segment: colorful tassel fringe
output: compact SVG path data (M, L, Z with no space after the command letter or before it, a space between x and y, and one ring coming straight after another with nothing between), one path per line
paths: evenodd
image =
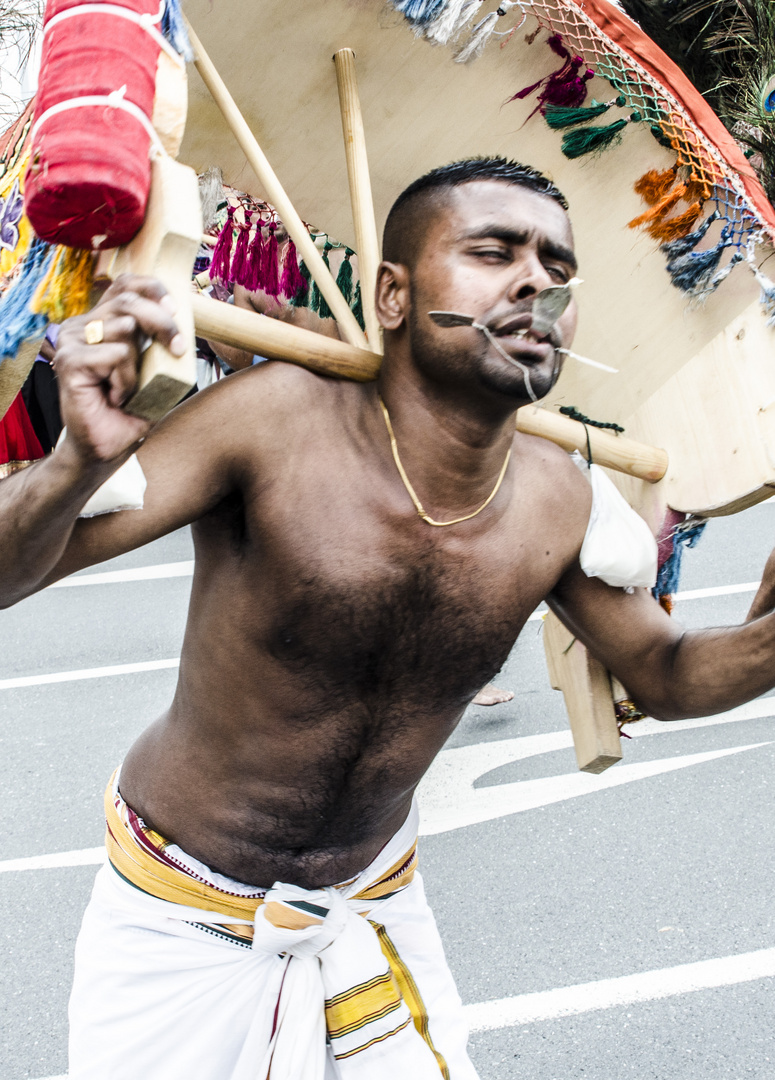
M483 53L489 41L495 32L499 19L507 15L512 8L518 5L517 0L501 0L499 6L495 11L490 13L475 26L468 41L458 52L455 56L455 61L459 63L468 63L477 58Z
M727 227L725 227L716 246L699 252L692 250L669 261L667 267L673 286L690 294L707 296L713 289L712 283L723 254L731 242Z
M598 103L593 100L592 104L587 107L566 107L548 104L543 111L544 118L550 127L557 130L588 123L606 113L612 106L623 107L626 103L624 96L620 96L608 102Z
M481 6L483 0L449 0L445 8L439 15L423 28L423 35L432 45L446 45L457 37Z
M538 103L528 119L538 111L544 112L549 105L568 109L580 107L588 94L586 84L594 75L594 69L587 67L583 75L579 74L584 62L580 56L573 57L563 44L561 35L553 34L547 39L547 43L554 53L563 59L563 64L543 79L517 92L509 101L522 100L541 88L538 97Z
M341 262L336 280L337 286L348 304L351 305L353 298L353 273L350 258L354 253L351 249L346 248L344 257Z
M161 23L161 32L172 47L186 62L192 62L195 57L189 39L179 0L166 0Z
M44 315L53 322L60 323L66 319L89 311L93 274L94 257L91 250L73 249L62 245L56 248L47 273L37 288L30 302L31 311Z
M0 358L15 356L21 344L25 341L43 333L48 321L44 314L33 311L30 305L33 297L50 270L59 250L36 237L32 242L19 268L18 276L0 300Z
M305 284L299 288L298 292L294 294L290 302L295 307L308 307L312 308L312 298L311 275L306 265L303 261L299 263L299 274Z
M684 522L674 528L668 540L672 540L672 551L666 560L660 565L656 584L653 590L654 597L661 602L662 598L673 596L678 590L680 577L682 557L684 548L694 548L699 541L708 521L694 517L687 517Z
M600 152L620 141L621 137L621 132L627 125L630 119L620 119L607 126L593 126L566 132L562 141L562 153L571 160L592 152Z

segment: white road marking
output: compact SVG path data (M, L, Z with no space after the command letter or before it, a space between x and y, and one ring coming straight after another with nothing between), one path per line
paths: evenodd
M84 849L46 855L0 861L0 873L28 870L37 870L102 864L106 859L106 850L103 845L96 848Z
M775 976L775 948L703 961L631 975L469 1005L465 1009L471 1032L479 1032L550 1020L605 1009L661 999L702 990L732 985Z
M626 784L773 744L766 742L721 750L617 766L598 776L580 772L474 789L469 767L463 767L470 774L467 787L453 781L434 764L419 789L420 813L420 836L436 835L457 829L610 789Z
M748 592L755 592L761 583L760 581L748 583L704 588L700 589L677 592L673 597L676 602L737 594Z
M180 657L169 659L114 665L88 669L83 669L39 675L19 677L0 680L0 690L10 689L89 679L108 677L167 669L179 667Z
M699 991L738 984L775 976L775 948L698 962L625 976L467 1005L464 1010L471 1032L475 1033L547 1021L574 1015L668 998ZM45 1080L68 1080L67 1075L45 1078Z
M74 575L63 579L50 585L48 589L67 587L86 586L192 576L194 564L193 560L184 561L88 574Z

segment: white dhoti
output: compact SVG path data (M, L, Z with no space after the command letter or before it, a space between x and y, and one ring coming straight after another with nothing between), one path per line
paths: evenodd
M110 863L100 870L76 948L76 974L70 1006L70 1080L268 1080L453 1080L477 1080L466 1051L467 1031L463 1012L416 866L417 811L414 806L406 823L366 870L346 884L316 891L278 884L266 893L219 876L146 828L120 798L113 785L106 798Z

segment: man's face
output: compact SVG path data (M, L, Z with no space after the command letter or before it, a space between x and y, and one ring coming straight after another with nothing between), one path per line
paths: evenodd
M504 352L529 370L531 387L538 398L547 395L558 375L562 360L555 347L569 347L576 329L577 311L573 299L548 338L517 334L528 325L533 299L546 288L567 283L577 270L568 215L553 199L501 181L475 181L447 191L444 204L434 215L410 277L410 308L408 320L413 358L422 372L440 382L477 385L513 399L530 400L523 371L503 357L481 331L467 327L448 329L439 327L429 318L428 311L450 311L472 316L490 328Z

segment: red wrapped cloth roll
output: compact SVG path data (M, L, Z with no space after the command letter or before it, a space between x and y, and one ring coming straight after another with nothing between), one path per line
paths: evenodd
M48 0L44 25L44 39L30 159L25 184L25 210L38 236L51 243L61 243L78 248L110 248L130 241L143 222L150 185L151 118L159 50L159 0L134 0L84 5L81 0ZM110 100L92 104L78 100L97 97Z

